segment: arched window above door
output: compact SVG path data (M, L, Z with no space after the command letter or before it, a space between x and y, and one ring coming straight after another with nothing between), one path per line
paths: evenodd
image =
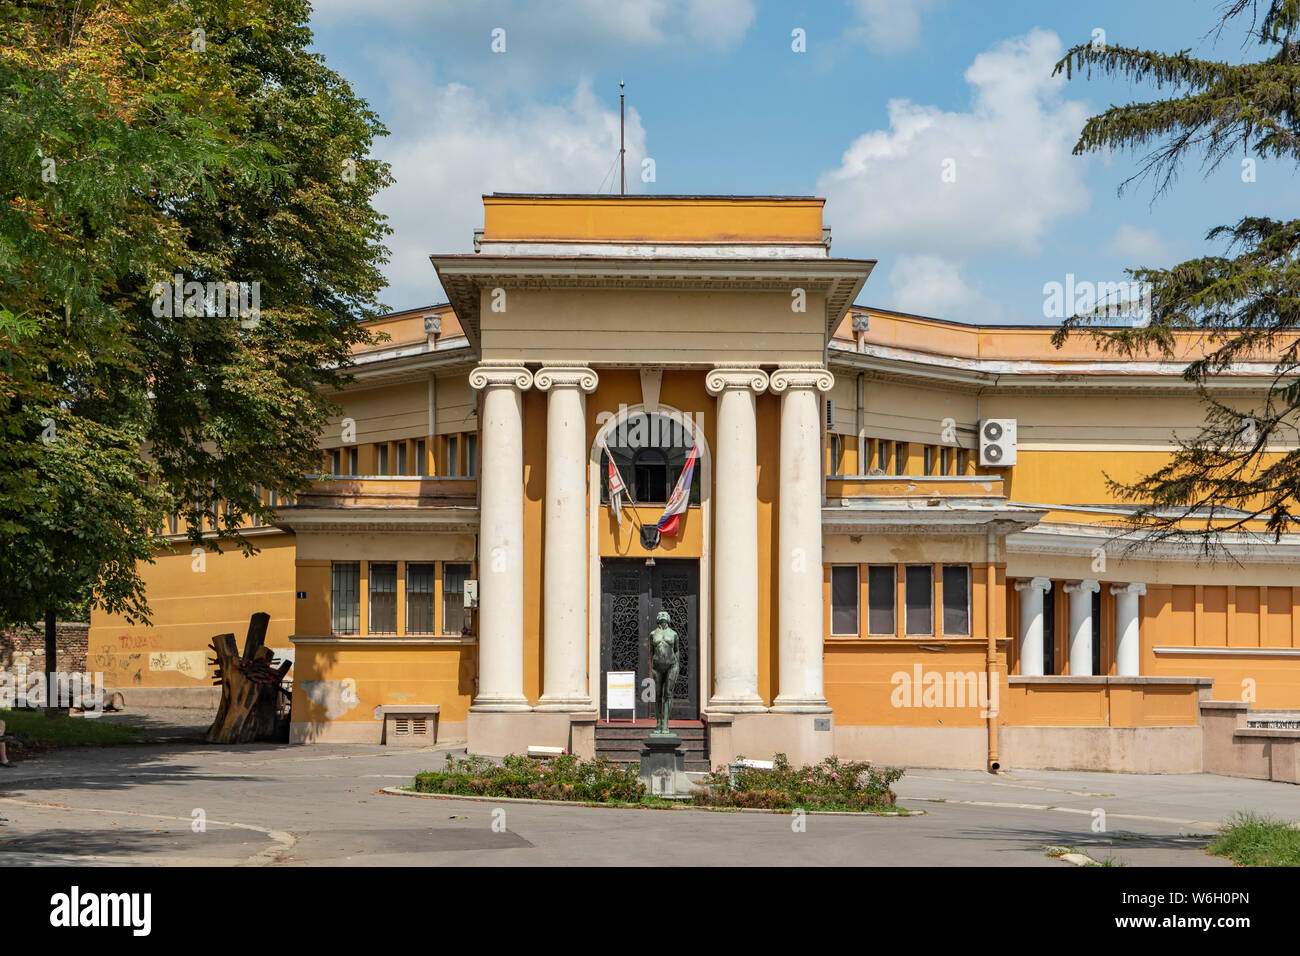
M633 501L639 504L665 504L683 469L694 441L691 431L676 419L660 414L633 413L608 431L606 444ZM600 461L601 503L608 503L608 469L606 456L602 453ZM689 501L689 505L700 505L701 469L697 467L694 473Z

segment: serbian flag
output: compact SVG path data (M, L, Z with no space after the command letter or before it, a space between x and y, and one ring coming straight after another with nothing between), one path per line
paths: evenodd
M607 463L608 484L609 492L609 503L611 512L621 524L622 497L627 491L607 445L605 451Z
M677 536L679 530L680 516L687 509L698 453L698 446L693 446L657 526L661 535Z

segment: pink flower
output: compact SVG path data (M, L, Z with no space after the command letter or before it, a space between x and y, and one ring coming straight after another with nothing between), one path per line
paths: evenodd
M839 779L839 774L837 773L832 773L831 775L832 779Z

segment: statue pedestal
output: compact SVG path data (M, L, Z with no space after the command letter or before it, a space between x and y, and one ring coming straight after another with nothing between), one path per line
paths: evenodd
M681 749L681 739L674 733L660 734L656 732L645 738L641 753L639 778L645 785L650 795L668 798L689 796L694 787L684 771L684 755Z

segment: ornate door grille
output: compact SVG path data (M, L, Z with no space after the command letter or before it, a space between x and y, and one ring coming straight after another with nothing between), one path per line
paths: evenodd
M643 682L651 678L649 663L649 635L659 611L664 609L670 614L672 627L678 634L681 665L674 690L673 719L697 719L699 710L698 587L698 560L657 559L655 566L647 567L642 559L602 559L602 588L600 704L602 718L606 711L606 672L631 670L637 673L637 719L648 719L656 716L653 703L642 699Z

